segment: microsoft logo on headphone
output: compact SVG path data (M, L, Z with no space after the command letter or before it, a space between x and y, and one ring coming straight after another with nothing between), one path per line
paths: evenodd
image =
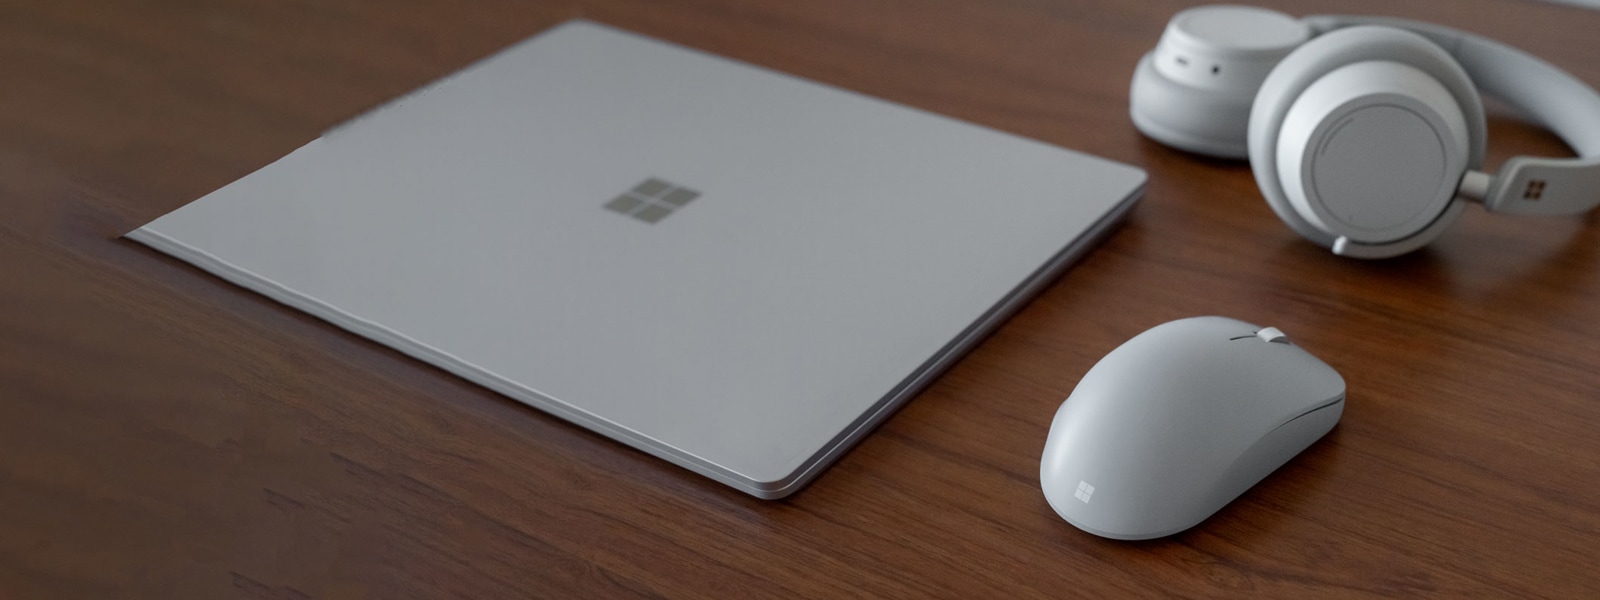
M656 223L685 206L700 195L697 191L655 178L649 178L623 194L616 197L603 205L607 209L652 224Z
M1524 199L1535 200L1539 200L1541 197L1546 185L1545 180L1529 180L1523 196Z

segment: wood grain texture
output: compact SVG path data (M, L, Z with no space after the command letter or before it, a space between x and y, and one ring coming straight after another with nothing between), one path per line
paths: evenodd
M1131 67L1183 3L1052 0L479 1L0 0L0 598L882 597L1369 596L1600 597L1600 225L1589 218L1492 218L1475 209L1429 251L1379 263L1341 260L1296 238L1262 202L1246 166L1194 158L1140 138L1126 118ZM1146 168L1152 177L1146 197L1125 227L809 487L784 502L761 502L525 407L117 237L279 157L346 118L568 18L581 16ZM1052 413L1094 361L1126 339L1164 320L1200 314L1224 314L1280 327L1346 375L1350 405L1335 432L1201 526L1164 540L1122 544L1083 534L1052 514L1037 486L1038 461ZM1600 85L1600 11L1508 0L1466 0L1444 4L1339 0L1281 2L1288 13L1341 12L1415 17L1491 34ZM1500 112L1491 119L1490 166L1518 153L1567 154L1556 138Z

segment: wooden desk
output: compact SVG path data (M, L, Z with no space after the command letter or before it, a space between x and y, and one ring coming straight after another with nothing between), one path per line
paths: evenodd
M1262 202L1246 166L1188 157L1139 137L1127 119L1130 71L1180 4L998 0L979 2L831 1L354 2L0 1L0 598L798 597L1031 597L1405 595L1600 596L1600 224L1585 218L1493 218L1476 209L1432 249L1387 263L1343 260L1296 238ZM117 236L281 156L340 121L562 20L581 16L1147 168L1151 186L1128 225L814 483L785 502L761 502L523 406L211 277ZM1095 360L1131 336L1166 319L1217 313L1281 327L1349 380L1349 407L1335 432L1198 528L1157 542L1117 543L1081 533L1051 512L1038 488L1038 462L1051 414ZM1513 0L1431 3L1282 1L1284 11L1377 13L1426 19L1490 34L1600 84L1600 12ZM1514 153L1565 154L1555 137L1500 114L1491 119L1490 166Z

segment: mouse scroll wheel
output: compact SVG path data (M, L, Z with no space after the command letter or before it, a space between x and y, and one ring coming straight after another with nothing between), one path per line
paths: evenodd
M1290 342L1286 335L1281 331L1274 327L1267 327L1260 330L1256 333L1256 337L1268 342L1289 344Z

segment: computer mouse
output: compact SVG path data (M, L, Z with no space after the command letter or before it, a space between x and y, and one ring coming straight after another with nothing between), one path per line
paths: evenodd
M1182 319L1151 328L1114 349L1087 372L1053 418L1041 462L1041 487L1051 507L1068 522L1092 534L1115 539L1134 540L1164 537L1196 526L1331 430L1342 416L1346 386L1339 373L1276 330L1232 319L1211 316Z

